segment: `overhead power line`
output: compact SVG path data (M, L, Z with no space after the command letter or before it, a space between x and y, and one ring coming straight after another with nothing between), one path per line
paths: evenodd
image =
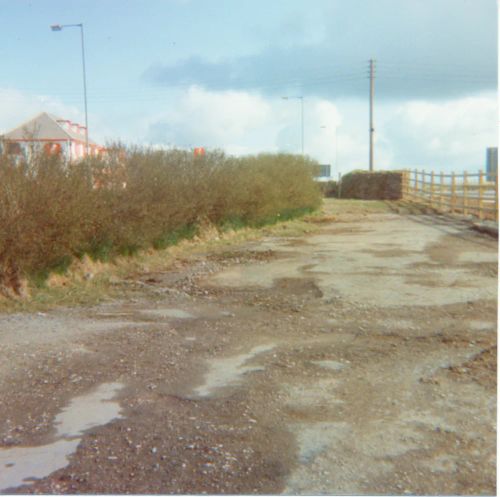
M363 79L363 72L359 69L343 66L332 74L332 69L337 67L331 63L315 68L304 69L304 75L292 74L288 76L264 77L247 77L241 76L230 78L220 76L209 77L200 82L194 80L186 81L167 82L163 85L145 86L138 81L136 86L90 86L88 93L91 99L100 103L128 101L133 102L147 102L160 100L168 95L174 90L184 90L197 86L217 91L229 90L244 91L280 90L284 88L298 88L330 86L337 84L344 89L347 83L358 86ZM441 85L453 83L466 83L482 85L494 84L496 88L496 77L489 75L484 71L471 73L466 65L453 63L443 64L421 62L411 65L407 62L377 62L377 79L395 84L401 81L409 81L418 91L433 90L430 84ZM80 91L69 87L42 87L31 85L12 88L0 88L0 100L12 101L10 92L14 90L50 98L60 99L68 103L78 102L80 98Z

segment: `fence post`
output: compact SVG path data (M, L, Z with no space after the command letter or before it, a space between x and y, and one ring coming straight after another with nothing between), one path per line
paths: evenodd
M442 171L440 174L439 197L439 210L442 211L443 211L443 207L444 179L444 175Z
M418 182L417 169L415 169L414 172L414 194L415 200L418 196Z
M421 188L422 198L425 203L426 201L426 195L425 191L426 189L425 176L425 172L422 168L421 173Z
M463 198L462 205L463 215L466 216L468 215L468 182L467 173L468 172L464 171L463 176Z
M456 173L452 172L451 179L451 194L450 201L451 213L453 213L455 209L456 199L456 191L455 174Z
M483 218L483 183L484 185L483 171L481 170L479 171L478 190L478 216L481 221Z
M431 184L430 189L431 187L430 194L430 202L431 208L433 208L434 198L434 190L435 174L433 170L431 173Z

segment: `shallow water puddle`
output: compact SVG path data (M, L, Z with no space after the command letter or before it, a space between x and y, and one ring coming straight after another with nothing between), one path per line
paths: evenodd
M171 308L166 309L150 309L142 311L145 314L151 315L162 318L186 319L192 319L196 317L188 312L181 309Z
M206 397L213 393L214 390L235 383L245 373L262 370L263 368L259 366L245 366L244 364L251 359L259 354L273 349L277 345L273 344L260 345L253 348L247 353L227 358L215 359L211 362L209 371L206 375L204 384L193 390L194 394L202 397Z
M118 402L111 400L124 385L120 383L104 383L91 393L74 398L67 407L56 416L55 421L56 434L54 442L46 445L33 447L15 447L7 449L0 449L0 491L28 483L35 479L43 478L55 471L66 466L69 462L68 458L76 449L84 432L88 429L106 424L112 420L120 417L120 407Z
M317 365L323 368L332 370L339 371L346 367L346 365L340 362L333 360L318 360L316 361L312 361L312 363Z

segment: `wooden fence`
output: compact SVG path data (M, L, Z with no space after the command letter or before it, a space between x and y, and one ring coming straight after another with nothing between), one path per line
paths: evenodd
M468 216L474 216L480 219L486 219L498 221L498 173L486 175L483 171L473 174L465 172L461 174L453 173L449 174L412 170L403 172L403 199L423 204L442 212L456 213Z

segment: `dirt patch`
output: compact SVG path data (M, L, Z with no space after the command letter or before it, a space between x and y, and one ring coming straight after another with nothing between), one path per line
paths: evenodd
M365 252L372 254L377 257L403 257L415 254L419 254L419 252L415 251L399 249L384 249L378 250L370 249Z
M448 369L451 375L459 381L474 381L491 391L496 391L497 384L496 380L497 360L497 352L496 347L490 347L475 355L473 358L459 366L450 366Z
M278 255L272 250L264 250L260 251L252 250L246 251L226 251L214 254L207 254L207 260L219 262L227 265L232 264L238 264L246 262L263 261L267 261L275 259Z
M333 216L325 215L326 216L317 217L307 216L302 219L306 222L314 224L319 224L321 225L330 224L336 221L337 221L337 217Z

